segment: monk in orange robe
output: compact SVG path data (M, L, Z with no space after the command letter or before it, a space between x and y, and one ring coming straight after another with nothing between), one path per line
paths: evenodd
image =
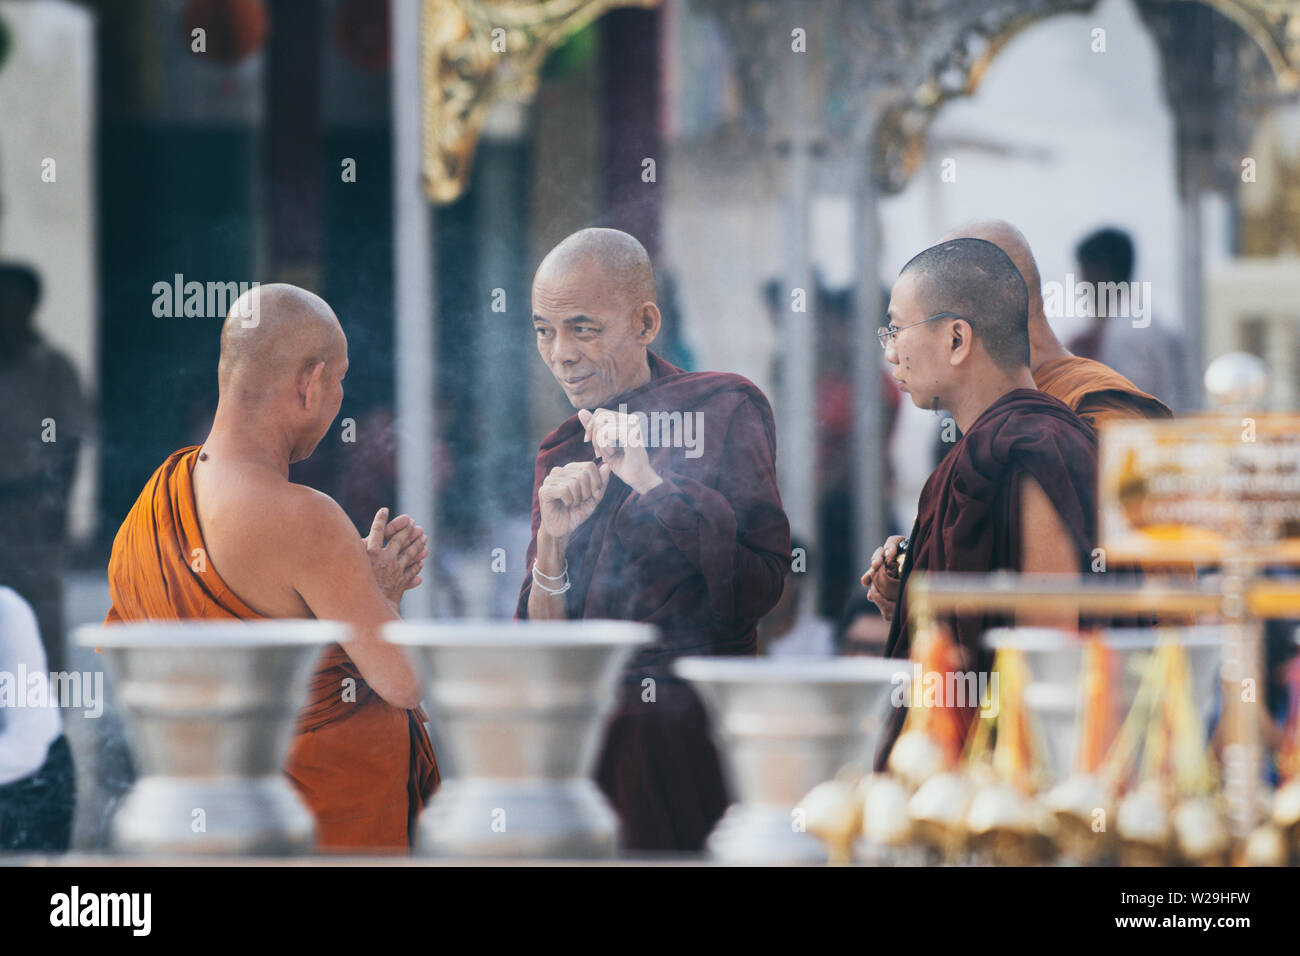
M1025 282L1029 297L1030 368L1036 387L1063 402L1095 429L1105 422L1120 419L1167 419L1173 417L1172 410L1157 398L1142 391L1127 378L1100 362L1071 354L1055 335L1045 315L1041 278L1034 256L1023 234L1013 224L1000 220L980 220L966 225L948 234L945 239L980 238L998 245L1013 261Z
M419 700L419 683L402 649L381 639L379 627L398 618L403 591L418 585L428 538L407 515L388 521L387 508L377 513L369 537L362 539L340 507L330 497L288 480L289 464L309 457L340 411L347 362L347 341L335 315L321 298L289 284L257 286L235 302L223 326L219 370L220 400L206 443L174 452L153 474L115 537L108 573L113 604L105 623L137 620L308 618L342 620L353 626L346 645L330 645L316 665L284 769L315 817L319 849L362 851L408 850L419 811L438 783L438 773Z

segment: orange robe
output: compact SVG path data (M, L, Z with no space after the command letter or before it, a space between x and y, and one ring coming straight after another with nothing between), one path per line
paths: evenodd
M410 847L417 815L440 779L421 710L401 710L386 703L367 685L342 647L334 643L324 651L311 676L306 706L301 711L284 770L316 818L317 848L335 850L404 850ZM115 537L107 574L113 603L105 622L168 619L265 619L232 592L208 561L204 571L194 571L195 549L204 548L191 481L197 446L174 452L152 475Z
M1064 403L1096 430L1105 422L1113 420L1142 418L1157 419L1174 417L1172 411L1158 399L1142 391L1128 379L1098 361L1073 355L1047 361L1038 367L1033 376L1037 388Z

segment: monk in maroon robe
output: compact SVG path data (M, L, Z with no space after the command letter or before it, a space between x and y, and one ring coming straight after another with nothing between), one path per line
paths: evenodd
M919 407L950 410L962 435L924 486L900 575L896 577L897 606L882 589L891 558L878 552L862 582L885 615L892 617L886 654L905 657L910 646L907 580L912 570L985 573L1003 569L1032 573L1078 573L1087 568L1096 533L1096 438L1092 428L1060 401L1037 390L1029 367L1028 292L1014 262L995 244L979 238L960 238L926 249L905 266L892 291L888 326L881 333L894 378ZM957 618L954 633L972 666L987 671L992 659L979 643L985 628L1010 623L988 615ZM1046 609L1031 623L1075 627L1078 617ZM882 768L905 713L899 708L877 756L877 766Z
M754 654L757 621L778 602L790 559L789 528L775 481L775 427L769 402L751 382L734 374L683 372L648 350L661 327L652 269L645 249L632 237L614 229L586 229L565 239L541 262L533 286L533 317L539 351L577 412L543 440L536 463L527 577L521 589L516 616L535 619L626 619L657 625L658 640L636 651L623 674L596 768L597 781L620 816L625 848L636 851L698 851L728 803L726 787L701 702L689 686L672 676L671 663L682 655Z
M964 238L984 239L997 245L1013 261L1027 286L1030 369L1036 387L1045 394L1061 401L1100 434L1108 422L1171 419L1174 413L1157 398L1138 389L1130 380L1098 361L1071 353L1057 338L1045 314L1041 274L1026 237L1014 225L1004 220L986 219L969 222L941 237L945 240ZM1189 565L1161 567L1146 561L1143 568L1113 561L1105 571L1109 579L1137 585L1151 574L1187 584L1195 581L1195 570ZM1159 621L1153 614L1091 618L1092 625L1110 627L1150 627ZM1167 624L1195 623L1186 617L1167 613L1162 617ZM884 551L893 551L902 536L887 541Z

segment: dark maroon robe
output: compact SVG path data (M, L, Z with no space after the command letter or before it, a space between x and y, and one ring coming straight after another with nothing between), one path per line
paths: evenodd
M594 513L569 537L566 555L572 587L565 596L568 618L633 620L658 626L659 640L636 651L624 671L596 769L597 780L621 817L625 847L639 851L698 851L729 800L702 704L690 687L671 675L671 662L683 655L740 655L756 653L756 622L778 602L790 560L789 526L777 488L775 427L770 405L760 390L745 378L729 373L686 373L649 352L650 381L602 406L630 412L698 414L697 447L647 447L650 463L663 480L656 488L639 495L614 475ZM536 462L532 510L533 535L525 567L532 570L540 524L538 489L551 468L595 458L576 413L543 440ZM526 619L532 576L525 576L516 615ZM646 678L653 679L653 701L647 698Z
M1089 568L1096 535L1097 440L1093 430L1062 402L1033 388L1011 389L985 410L945 457L923 487L902 576L899 597L886 648L886 656L905 657L909 652L907 581L912 570L982 573L1021 568L1021 477L1033 476L1053 503L1076 551L1080 568ZM1003 615L971 615L953 620L954 635L981 671L990 669L993 657L980 643L984 630L1012 623ZM877 755L877 769L882 769L907 711L896 709Z

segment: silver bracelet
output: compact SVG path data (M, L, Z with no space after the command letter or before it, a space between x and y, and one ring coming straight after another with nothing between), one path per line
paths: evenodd
M532 572L534 585L547 594L552 596L556 596L566 593L571 587L571 583L568 579L567 574L567 563L565 574L563 575L564 583L561 588L553 588L542 582L540 579L541 572L537 571L535 563Z
M535 559L533 566L533 573L535 578L539 576L548 580L558 581L566 579L568 572L568 565L566 559L564 568L560 576L552 576L538 570Z

